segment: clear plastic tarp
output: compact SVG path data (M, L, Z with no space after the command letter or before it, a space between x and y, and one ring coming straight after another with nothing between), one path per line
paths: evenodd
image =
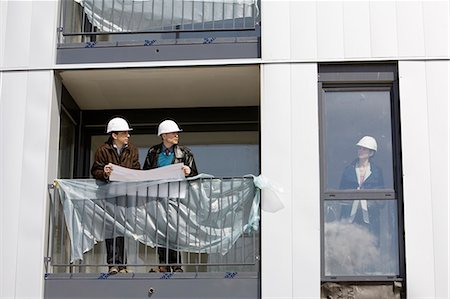
M231 20L235 28L252 28L255 24L251 22L244 24L236 24L235 20L246 18L250 18L255 20L259 13L256 0L210 0L206 1L198 0L87 0L73 0L81 5L86 16L90 23L96 27L102 32L131 32L151 30L160 30L167 27L200 24L204 25L209 23L213 23L227 20ZM224 27L228 26L223 23L217 25Z
M78 180L56 180L55 183L63 209L66 224L71 243L71 261L83 260L83 253L90 251L98 241L119 236L124 236L151 247L164 247L176 250L204 253L217 253L226 254L243 233L259 229L259 207L260 201L259 188L255 187L253 176L248 177L221 179L201 175L187 180L148 181L144 182L114 182L106 183L92 179Z

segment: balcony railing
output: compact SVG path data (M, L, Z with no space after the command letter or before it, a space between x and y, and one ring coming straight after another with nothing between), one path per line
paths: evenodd
M239 38L251 36L255 36L255 32L259 26L260 18L258 0L211 0L207 1L201 0L62 0L60 7L60 33L59 46L82 43L105 41L112 43L140 43L144 41L153 42L161 40L203 38L207 37L221 38ZM209 32L208 36L206 36L201 32Z
M259 273L259 190L254 185L252 176L238 178L199 178L192 180L165 182L121 182L105 183L93 180L56 180L54 185L49 186L49 191L51 206L49 221L48 253L46 267L46 273L108 273L107 255L105 245L107 239L119 242L119 238L124 239L125 263L112 262L116 267L126 266L129 271L135 273L145 273L158 271L159 267L176 266L187 272L250 272ZM158 252L162 247L164 251L174 250L179 253L176 262L167 260L159 261Z

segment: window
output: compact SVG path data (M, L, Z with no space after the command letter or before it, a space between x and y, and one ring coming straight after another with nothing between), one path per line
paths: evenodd
M322 259L322 281L395 280L400 279L404 276L403 257L402 220L401 179L397 79L396 64L341 65L319 65L319 90L321 151Z

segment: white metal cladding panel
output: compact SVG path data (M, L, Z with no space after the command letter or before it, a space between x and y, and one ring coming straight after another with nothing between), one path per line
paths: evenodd
M5 3L7 8L4 22L6 30L4 42L4 66L11 68L42 67L54 66L54 54L56 50L56 42L55 42L57 22L56 23L58 1L9 1Z
M408 298L435 298L435 261L433 233L433 224L430 155L429 131L426 66L425 62L418 61L416 62L399 62L399 80L401 117L404 202L405 250L407 285Z
M449 165L449 139L450 133L449 129L450 75L450 61L430 61L425 64L428 112L428 126L430 149L431 186L432 204L434 254L435 258L435 272L436 298L450 298L450 292L448 283L450 279L449 274L449 244L450 240L449 221L449 170L447 166Z
M271 64L262 66L261 117L261 169L264 176L280 185L284 191L281 197L285 208L275 213L262 212L262 246L261 250L263 259L262 266L262 298L292 298L293 282L292 277L293 265L292 258L294 253L292 249L293 227L292 216L292 198L291 194L292 182L292 164L291 139L293 134L291 124L291 104L290 65ZM263 190L262 195L264 201L266 195Z
M30 37L32 24L31 20L32 9L33 1L7 1L6 6L7 4L6 18L4 22L6 23L6 30L4 44L4 67L24 67L28 66L30 50Z
M367 57L371 57L370 28L370 3L367 1L363 1L359 2L355 1L356 2L344 2L343 6L344 38L344 55L346 59Z
M4 270L0 292L0 298L14 298L17 272L17 248L19 224L20 205L20 196L22 172L22 157L24 138L26 97L27 91L23 86L28 74L22 72L18 73L11 73L2 73L2 80L0 92L0 104L1 122L0 127L2 139L8 142L2 142L1 168L2 176L2 187L0 191L1 216L2 252L0 263L2 269L8 269L7 274ZM26 176L31 179L31 175Z
M318 50L317 58L320 60L327 59L342 59L345 57L344 50L344 37L343 14L343 4L341 1L329 2L318 1L317 4L317 17L316 24L317 22Z
M0 1L0 68L2 68L4 64L4 54L6 25L5 18L6 20L6 2L4 1Z
M262 38L261 51L262 58L268 60L285 60L290 58L290 15L289 13L290 5L289 1L261 1L261 23L266 25L261 25L261 35L265 38Z
M51 66L55 63L56 43L56 36L58 4L61 1L33 1L32 13L30 17L32 19L32 23L30 39L30 56L29 61L30 67L47 67Z
M46 216L47 186L48 182L47 177L50 124L50 113L54 80L52 71L43 71L41 72L29 72L26 84L28 92L26 100L24 138L22 162L22 177L20 195L20 210L17 249L18 261L17 259L16 296L20 298L33 298L43 295L43 264L44 248ZM29 248L32 243L33 251Z
M311 1L297 1L291 3L290 11L291 19L291 51L293 59L299 59L315 61L317 57L317 26L316 22L317 6L315 2Z
M423 3L424 26L425 46L425 54L429 57L450 57L449 41L450 31L450 9L449 1L428 1Z
M396 6L394 1L370 1L371 49L371 56L375 58L379 58L396 57L398 52L397 36L396 13Z
M45 205L47 198L47 175L50 110L53 82L53 71L44 72L9 72L3 74L2 97L2 136L8 141L4 151L3 185L8 187L2 190L2 207L3 235L6 241L2 243L3 255L2 265L8 272L2 296L6 297L23 298L42 298L43 284L44 229L46 221L45 212Z
M424 57L425 53L424 36L424 20L423 16L422 3L418 1L400 1L396 3L397 7L398 45L398 57Z
M292 271L293 281L293 298L320 298L320 196L319 149L317 67L316 63L291 64L291 108L292 172L292 207L293 215L292 219L293 235L293 267Z
M294 1L287 5L285 0L280 4L274 1L263 1L262 18L262 52L264 60L273 60L288 59L308 61L342 60L383 58L390 59L436 57L443 58L449 57L449 18L450 14L448 1ZM290 26L285 25L289 20Z

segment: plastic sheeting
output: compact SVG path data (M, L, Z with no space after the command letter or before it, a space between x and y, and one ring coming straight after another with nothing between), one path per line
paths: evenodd
M243 233L259 229L259 189L255 187L253 177L224 179L219 179L200 175L188 180L133 182L117 182L105 183L91 179L83 180L56 180L55 183L58 190L71 243L71 261L82 260L84 253L92 249L96 243L105 239L120 236L124 236L151 247L160 246L177 250L204 253L217 253L226 254Z
M241 18L256 18L258 11L256 0L211 0L207 1L197 0L93 0L73 0L79 3L83 8L88 20L102 32L118 32L141 31L160 29L170 26L178 26L198 24L204 24L210 22L218 22L228 20L235 20ZM255 25L249 23L241 27L251 28Z

